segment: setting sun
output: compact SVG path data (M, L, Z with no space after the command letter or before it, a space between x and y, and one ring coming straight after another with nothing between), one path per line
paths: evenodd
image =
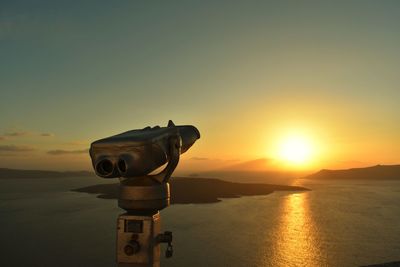
M310 142L305 137L299 136L288 136L282 140L280 144L278 153L280 158L284 161L293 164L304 164L308 162L310 158L312 152L312 148Z

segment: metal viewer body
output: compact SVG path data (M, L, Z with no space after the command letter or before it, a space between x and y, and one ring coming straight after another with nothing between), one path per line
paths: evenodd
M89 151L93 167L97 175L104 178L115 178L120 177L120 183L118 201L119 207L127 211L119 216L117 226L117 261L119 266L160 266L160 243L165 242L169 244L166 253L167 258L172 256L172 232L161 233L159 210L168 206L170 202L169 180L179 161L180 155L188 150L201 135L196 127L190 125L176 126L170 120L167 127L147 127L142 129L129 131L96 141L92 143ZM157 174L149 175L165 164L167 165Z

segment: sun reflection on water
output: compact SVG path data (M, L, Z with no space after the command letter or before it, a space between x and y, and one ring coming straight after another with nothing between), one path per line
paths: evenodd
M321 254L319 231L315 225L309 208L308 193L289 194L283 201L281 208L281 215L276 232L274 235L275 239L273 250L274 266L326 266L325 258Z

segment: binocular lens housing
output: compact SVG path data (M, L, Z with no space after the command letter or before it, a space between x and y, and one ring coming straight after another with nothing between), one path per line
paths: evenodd
M196 127L190 125L176 126L172 124L167 127L147 127L143 129L130 131L92 142L90 149L90 154L95 172L99 176L105 178L110 178L123 177L127 178L147 175L168 162L168 155L170 147L169 138L178 137L181 141L180 153L184 153L193 145L196 140L200 138L200 134Z
M97 171L95 172L104 176L108 176L112 174L114 170L114 165L112 161L106 158L101 160L96 164L95 169Z
M124 159L119 159L118 164L117 162L117 167L119 171L121 174L125 174L127 171L127 165Z

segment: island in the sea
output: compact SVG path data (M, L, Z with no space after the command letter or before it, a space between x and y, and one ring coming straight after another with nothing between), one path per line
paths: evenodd
M296 186L264 184L242 183L236 183L210 178L195 178L177 177L171 179L170 183L171 197L171 204L187 204L191 203L195 204L204 203L210 203L219 202L223 198L234 198L243 196L266 195L274 192L275 191L307 191L307 188ZM115 199L118 197L118 183L114 183L110 184L101 184L75 189L71 190L77 192L84 192L94 194L96 194L98 198Z
M400 180L400 165L376 165L376 166L360 168L355 168L340 170L333 170L323 169L316 173L303 177L306 179L335 180L343 180L347 179L349 180L354 179L361 180Z

